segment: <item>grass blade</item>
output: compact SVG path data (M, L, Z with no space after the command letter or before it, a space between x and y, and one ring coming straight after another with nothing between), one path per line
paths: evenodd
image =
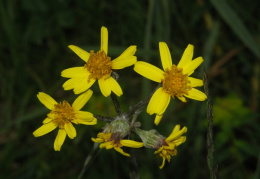
M215 8L222 17L227 24L229 25L232 30L247 47L254 53L256 57L260 58L260 52L259 48L253 38L249 31L237 15L235 11L228 5L226 1L222 0L211 0L211 2Z

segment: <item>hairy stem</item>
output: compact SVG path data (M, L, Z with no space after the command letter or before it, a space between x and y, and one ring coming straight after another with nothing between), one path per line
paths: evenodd
M143 107L148 104L148 103L150 100L150 99L154 92L149 95L149 96L142 100L132 107L131 106L130 110L127 112L123 114L128 118L137 112Z
M117 115L120 116L122 115L122 113L119 102L116 95L115 95L112 91L110 95L116 110Z
M207 159L208 166L210 173L210 178L213 179L217 179L217 165L214 165L214 150L213 133L213 122L212 107L212 103L209 91L208 81L207 76L205 70L204 72L204 84L205 92L207 96L207 117L208 121L207 138L207 148L208 152Z
M93 114L96 119L102 121L110 122L114 120L116 118L114 117L109 117L98 115Z
M138 166L135 155L134 150L135 149L131 148L130 149L131 156L129 160L130 173L129 176L130 174L130 179L138 179L140 178L138 170Z

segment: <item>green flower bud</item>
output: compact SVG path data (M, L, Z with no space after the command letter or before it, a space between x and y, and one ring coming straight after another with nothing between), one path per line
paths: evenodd
M119 118L115 120L108 124L105 128L103 132L105 133L109 133L116 134L120 137L118 138L123 138L129 133L130 127L127 121L123 118Z
M133 131L137 133L141 139L145 147L148 148L158 149L164 144L165 144L164 140L166 139L161 135L159 134L157 130L153 129L148 131L142 130L138 128L134 128Z

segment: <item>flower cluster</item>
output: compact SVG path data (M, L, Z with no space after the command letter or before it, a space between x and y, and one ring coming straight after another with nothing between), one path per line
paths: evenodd
M141 129L140 122L135 122L139 110L148 103L147 108L147 113L151 115L156 114L154 124L159 124L169 104L171 98L177 98L183 102L187 102L186 98L202 101L206 100L206 95L202 92L196 89L195 87L203 86L203 81L190 76L194 71L203 61L202 56L193 60L193 45L188 45L178 65L172 64L171 54L166 43L162 42L158 43L163 70L148 63L141 61L137 61L137 57L135 56L136 46L133 45L127 48L123 53L113 60L108 55L108 29L102 26L101 31L101 43L100 50L96 52L92 51L88 52L74 45L69 45L70 49L86 63L82 66L69 68L62 71L61 76L69 79L63 84L64 90L72 90L76 94L80 94L71 105L66 101L58 103L52 97L40 91L37 96L41 103L47 107L50 111L43 123L43 125L33 132L34 137L39 137L52 131L57 128L59 128L57 136L54 142L54 151L60 151L67 135L73 140L76 136L76 130L73 124L95 125L98 121L107 117L95 115L89 112L81 110L91 97L93 93L90 88L97 80L101 93L106 97L111 96L114 104L118 103L116 96L121 96L123 92L118 82L114 77L115 70L122 69L134 65L134 71L143 76L155 82L159 83L159 87L148 100L144 100L135 108L131 109L125 113L121 113L121 110L115 105L118 115L111 120L103 129L103 131L98 133L96 138L92 138L93 142L100 143L99 148L113 149L125 156L130 157L130 155L123 150L122 147L140 148L142 147L151 148L155 150L154 154L162 158L162 165L158 168L163 169L166 160L170 162L171 157L177 155L177 147L186 141L186 137L181 135L187 132L187 128L176 125L173 129L172 133L166 138L154 129L147 131ZM129 139L132 130L140 138L139 141Z

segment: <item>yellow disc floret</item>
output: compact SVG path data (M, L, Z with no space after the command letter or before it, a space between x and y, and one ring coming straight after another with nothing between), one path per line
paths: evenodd
M185 94L187 95L189 90L193 89L192 88L190 85L190 81L188 79L188 75L182 73L182 68L179 68L175 65L173 65L171 70L167 69L166 69L164 74L164 78L162 81L163 90L174 98L175 96L179 97L183 97L184 93Z
M99 51L95 53L94 52L93 50L92 52L91 50L89 59L86 65L84 66L90 73L89 79L93 79L97 80L110 75L112 72L112 62L110 57L108 57L104 51Z
M175 147L174 149L163 149L159 154L160 157L167 159L168 162L170 162L171 156L173 156L177 155L177 151Z
M67 101L63 101L63 103L57 104L54 105L54 109L49 113L54 116L52 122L58 126L60 127L58 128L64 128L64 124L72 122L72 120L76 119L75 115L74 110Z
M111 138L107 141L113 141L114 145L115 146L120 147L124 146L120 143L121 138L120 135L120 133L112 133Z

